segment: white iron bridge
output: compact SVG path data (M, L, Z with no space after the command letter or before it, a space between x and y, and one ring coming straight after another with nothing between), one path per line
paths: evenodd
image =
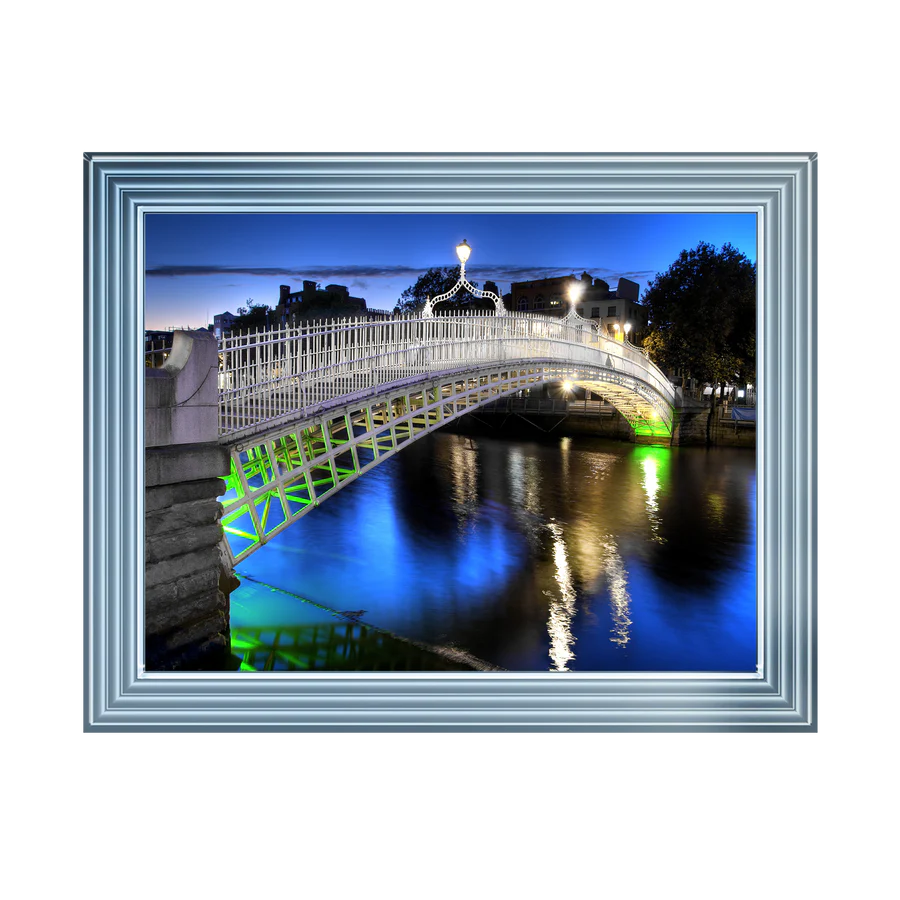
M602 336L589 321L572 315L562 319L524 313L334 320L223 337L219 346L219 439L232 456L222 521L235 562L240 561L336 491L420 437L489 402L542 384L570 382L608 399L640 435L670 437L676 396L667 378L638 347Z

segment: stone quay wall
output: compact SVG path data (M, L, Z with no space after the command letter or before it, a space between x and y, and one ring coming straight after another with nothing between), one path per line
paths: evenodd
M217 498L223 494L230 463L228 454L218 443L217 383L218 361L216 340L207 332L176 332L171 353L162 369L145 369L145 657L147 670L217 669L227 667L230 656L229 594L237 585L220 523L222 508Z
M687 406L676 408L671 446L707 446L707 422L709 415L709 406ZM710 429L711 446L756 448L756 424L748 422L737 423L723 415L721 410L716 410Z

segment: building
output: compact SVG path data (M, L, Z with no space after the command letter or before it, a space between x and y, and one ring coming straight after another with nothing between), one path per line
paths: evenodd
M594 278L585 272L579 277L571 275L512 284L510 307L512 311L527 311L553 316L565 316L569 309L569 291L572 285L578 285L581 291L575 310L586 319L599 320L600 331L614 337L617 326L623 333L626 323L631 324L631 330L636 333L646 328L648 320L646 311L639 301L639 285L626 278L620 278L615 291L610 291L609 284L601 278Z
M303 320L320 318L353 316L365 314L367 310L365 299L350 296L348 287L342 285L330 284L321 290L315 281L303 281L302 291L291 292L289 285L281 285L278 304L273 312L272 321L287 325L294 325Z
M223 313L215 315L213 321L213 334L218 341L233 327L236 316L227 311Z
M573 275L522 282L513 282L511 286L512 299L511 304L511 311L532 312L554 316L563 316L568 312L569 306L568 295L570 287L574 284L581 283L584 288L591 284L591 277L585 272L580 279Z

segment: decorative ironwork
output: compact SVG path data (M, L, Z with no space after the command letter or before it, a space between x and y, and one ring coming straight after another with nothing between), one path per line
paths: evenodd
M493 292L475 288L466 278L465 265L471 250L465 239L457 248L457 253L460 260L460 278L450 290L433 298L426 298L426 302L421 314L422 318L431 318L434 314L433 309L436 304L450 299L464 287L472 296L480 299L487 298L493 300L495 305L495 316L507 316L507 311L501 297Z

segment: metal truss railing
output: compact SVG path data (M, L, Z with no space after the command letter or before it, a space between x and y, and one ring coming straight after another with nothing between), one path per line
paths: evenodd
M220 341L219 404L219 433L224 442L270 430L285 422L301 420L334 403L370 396L396 384L499 364L541 361L570 366L587 366L607 371L612 382L631 385L653 397L661 417L670 422L675 390L660 370L639 349L601 335L584 320L553 318L524 313L500 315L405 316L388 320L344 319L230 335Z

